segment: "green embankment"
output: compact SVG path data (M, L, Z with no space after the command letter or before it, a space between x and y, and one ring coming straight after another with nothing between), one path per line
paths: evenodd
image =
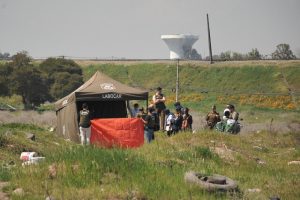
M286 67L282 70L278 65L271 66L249 65L234 67L236 66L231 67L230 65L218 66L212 66L210 67L198 65L180 65L180 82L181 92L202 92L200 91L216 92L221 94L230 93L286 93L287 89L283 84L281 79L280 72L283 71L289 75L293 75L286 78L291 78L291 84L299 84L300 66L300 62L298 66ZM85 79L93 74L97 70L101 71L112 77L124 83L149 89L153 89L159 86L164 87L168 93L170 89L175 88L176 74L176 64L149 64L124 65L105 64L99 65L91 65L83 68L85 76Z
M277 63L267 63L269 64L259 63L219 63L212 65L184 63L180 64L180 91L179 100L192 108L203 111L207 111L212 104L216 104L222 107L228 103L232 103L243 109L273 109L296 110L300 103L299 94L300 82L300 62ZM88 65L83 67L84 75L85 80L92 76L93 73L98 70L108 75L121 82L136 87L148 89L152 94L157 86L164 88L164 92L169 98L168 104L171 105L175 100L175 95L174 91L176 80L176 62L172 63L153 63L114 64L109 63ZM289 89L293 91L295 96L296 102L294 102L289 94ZM284 76L289 84L289 88L286 84Z
M277 134L264 132L253 134L235 136L211 132L181 133L170 138L158 132L155 141L140 148L131 150L119 149L105 149L89 147L84 147L61 140L48 131L32 125L8 124L0 128L0 140L1 156L0 181L9 181L10 185L3 190L11 195L12 199L44 199L46 195L51 195L57 199L203 199L267 199L272 196L278 196L283 199L297 199L299 195L300 177L298 165L288 165L288 161L299 160L300 152L299 133L289 134ZM237 181L240 190L234 193L208 193L184 182L184 173L190 170L197 171L208 175L215 173L228 176ZM33 166L21 167L21 163L18 159L21 151L35 151L46 157L45 161ZM24 132L32 132L36 134L36 141L26 140ZM25 191L21 197L12 193L15 188L21 188ZM250 192L247 190L256 188L262 192ZM49 172L50 164L56 173Z

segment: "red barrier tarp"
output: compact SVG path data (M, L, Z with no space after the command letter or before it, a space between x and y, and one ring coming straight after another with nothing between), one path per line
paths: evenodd
M124 148L137 147L143 145L144 141L144 128L142 120L138 118L110 118L108 119L97 119L91 120L91 143L94 144L106 147L111 147L115 146Z

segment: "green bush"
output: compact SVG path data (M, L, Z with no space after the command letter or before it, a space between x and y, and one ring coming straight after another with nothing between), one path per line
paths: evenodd
M10 171L8 171L10 170L4 167L5 166L0 166L0 181L8 181L10 180L12 176Z

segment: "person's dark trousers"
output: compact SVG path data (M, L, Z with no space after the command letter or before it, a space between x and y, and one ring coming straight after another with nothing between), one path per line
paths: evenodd
M164 128L165 122L165 114L164 110L159 110L158 108L157 113L159 117L160 123L160 130L162 130L163 131L165 127Z
M144 132L144 137L148 144L149 143L153 140L154 133L153 129L148 129L150 128L145 127Z

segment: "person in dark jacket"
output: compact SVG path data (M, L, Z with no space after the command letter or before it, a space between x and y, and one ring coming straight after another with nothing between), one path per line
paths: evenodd
M174 120L172 128L173 134L175 134L179 132L180 131L181 131L183 119L183 117L181 113L181 109L177 108L179 109L176 109L175 117Z
M156 91L155 95L153 95L152 99L153 105L154 105L156 109L156 113L158 114L160 123L159 122L159 126L160 130L164 130L165 115L164 111L166 108L165 103L166 99L164 95L162 93L162 88L160 87L158 87Z
M153 115L154 109L153 107L149 107L148 110L148 112L144 119L142 118L141 118L144 124L144 134L145 140L149 143L154 139L154 135L155 121L155 116Z
M82 110L80 110L79 115L79 127L81 143L83 146L84 144L88 145L90 144L90 140L91 132L90 128L91 122L90 124L91 116L90 111L89 111L87 103L83 103L82 106Z

